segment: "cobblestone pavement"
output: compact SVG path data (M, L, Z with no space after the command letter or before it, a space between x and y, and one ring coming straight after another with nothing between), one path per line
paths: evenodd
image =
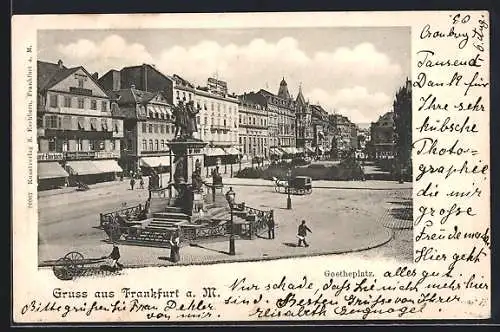
M275 192L271 184L251 186L248 179L227 179L237 194L236 199L258 209L274 209L276 218L276 238L272 240L267 239L267 233L254 240L236 240L236 256L227 255L228 241L202 243L197 246L184 245L181 249L181 260L178 264L201 264L234 261L257 260L337 253L336 254L391 258L402 260L412 260L411 184L377 181L362 182L364 188L352 188L359 182L331 183L337 188L344 184L344 189L319 188L315 185L312 195L292 196L292 210L286 210L286 195ZM129 190L124 182L117 182L113 185L96 187L86 192L69 193L39 198L39 262L56 259L73 250L79 251L87 258L100 257L109 253L112 247L105 242L106 237L103 231L94 228L98 223L98 213L120 208L122 204L134 205L147 199L147 190ZM171 265L168 259L170 249L121 245L122 261L126 266ZM307 237L310 247L296 247L296 233L298 224L304 218L313 232Z

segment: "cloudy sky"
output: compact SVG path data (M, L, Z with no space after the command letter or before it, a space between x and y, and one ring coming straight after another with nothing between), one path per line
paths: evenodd
M154 64L156 68L168 75L176 73L198 85L205 85L208 77L217 74L219 79L226 80L230 91L239 94L264 88L276 94L282 77L287 81L290 93L295 97L301 84L305 97L312 103L319 103L330 113L342 113L357 123L368 123L376 120L378 116L390 110L396 90L403 85L406 77L410 75L410 29L404 27L392 28L349 28L225 29L221 30L193 29L133 30L61 30L39 31L38 40L39 60L54 62L61 58L67 67L83 65L90 73L97 72L102 75L111 69L120 69L125 66L147 63Z

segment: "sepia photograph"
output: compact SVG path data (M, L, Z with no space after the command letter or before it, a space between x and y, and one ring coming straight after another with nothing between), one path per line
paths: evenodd
M199 14L19 15L13 18L13 117L12 126L13 160L12 276L13 322L24 324L56 323L195 322L356 321L435 319L486 319L491 317L490 144L489 14L485 11L418 11L410 12L225 13Z
M104 275L135 267L204 264L239 261L255 261L319 255L354 255L375 260L380 257L411 263L413 257L411 129L412 105L410 62L410 29L406 27L329 28L96 30L39 30L37 45L37 156L39 267L52 269L58 279Z

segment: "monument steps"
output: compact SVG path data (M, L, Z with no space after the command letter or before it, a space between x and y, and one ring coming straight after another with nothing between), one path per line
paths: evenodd
M156 212L152 214L152 216L154 220L159 219L179 220L181 221L184 220L190 221L191 217L188 215L184 213L174 212Z

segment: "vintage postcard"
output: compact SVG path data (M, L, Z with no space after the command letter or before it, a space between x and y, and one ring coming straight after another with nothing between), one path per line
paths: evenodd
M366 12L14 16L12 21L13 137L13 322L20 323L292 321L311 320L343 321L348 320L481 319L490 318L490 289L489 20L488 11Z

